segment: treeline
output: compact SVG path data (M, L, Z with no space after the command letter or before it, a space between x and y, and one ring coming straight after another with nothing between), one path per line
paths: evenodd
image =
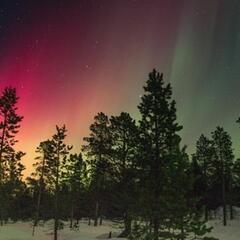
M38 155L34 163L34 171L24 182L22 173L25 169L21 162L24 153L14 151L15 137L19 128L22 117L18 115L16 105L18 101L15 89L7 88L3 91L0 102L0 220L2 224L10 219L14 221L31 219L33 223L33 233L40 220L54 219L54 239L57 240L58 232L61 225L61 220L69 220L69 228L74 228L82 218L88 218L89 225L98 226L106 218L123 224L123 230L119 237L127 237L131 239L186 239L190 236L194 239L215 239L204 236L212 230L205 225L212 212L222 206L223 212L223 224L227 225L227 219L234 219L234 206L239 206L240 161L234 157L230 135L221 127L217 127L212 133L210 139L202 134L196 144L196 153L192 156L188 156L185 146L181 142L180 132L182 128L177 122L175 102L172 98L172 89L170 84L164 83L163 75L154 70L149 74L138 108L141 116L139 122L132 118L129 113L123 112L116 116L108 116L101 112L96 115L90 127L90 133L84 140L81 153L72 154L72 146L68 146L65 141L67 130L65 126L57 126L55 134L50 138L40 143L36 150Z

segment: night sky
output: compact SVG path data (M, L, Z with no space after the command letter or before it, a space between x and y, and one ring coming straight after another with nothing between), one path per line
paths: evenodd
M122 111L129 111L134 117L138 117L137 107L148 72L154 68L163 73L166 81L170 81L173 87L174 97L177 101L178 119L184 127L182 133L183 143L188 145L188 152L192 153L197 139L201 133L208 135L219 125L223 126L233 137L235 152L237 156L240 148L240 130L235 120L240 116L240 0L234 0L75 0L25 0L0 0L0 90L9 85L16 87L20 97L19 111L24 117L18 137L20 142L17 147L27 153L24 162L30 171L35 149L39 142L51 137L55 130L55 125L65 123L68 129L68 142L74 145L74 151L79 151L83 136L87 136L90 123L97 112L102 111L110 115L118 114Z

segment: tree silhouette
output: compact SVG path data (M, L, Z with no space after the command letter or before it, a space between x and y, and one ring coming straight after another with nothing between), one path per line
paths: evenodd
M123 112L118 116L112 116L110 119L110 128L112 139L112 160L114 168L113 181L116 185L116 189L114 193L117 204L123 214L124 222L124 229L120 236L121 237L127 237L131 232L131 223L133 218L136 199L137 194L135 180L136 182L136 166L139 137L139 131L136 125L135 120L127 113Z
M66 132L67 132L65 125L61 127L56 126L56 133L52 136L51 143L51 150L52 158L48 160L47 158L47 163L51 172L51 174L54 178L54 194L55 198L54 205L54 240L58 240L58 234L57 234L59 226L59 181L61 166L63 162L67 157L68 154L72 147L67 145L64 141L66 136Z
M80 206L81 207L82 200L85 188L85 183L87 176L86 162L85 162L82 157L82 153L78 154L71 154L69 158L63 167L63 176L64 180L63 181L68 185L70 194L70 205L71 209L70 218L70 228L73 228L73 221L74 217L79 217L74 215L79 207Z
M49 173L49 169L45 167L47 159L51 159L51 142L50 140L46 140L46 141L40 143L38 147L37 148L36 153L40 154L39 156L34 159L38 161L33 165L35 168L35 172L31 175L34 176L36 179L37 177L38 185L38 195L37 199L36 212L33 225L33 230L32 235L34 235L35 229L38 223L40 211L40 207L42 198L42 194L44 186L47 182L45 181L50 178Z
M212 134L213 145L214 149L215 159L214 158L215 175L217 179L221 184L222 205L223 209L223 225L226 226L227 224L226 207L227 193L227 189L228 185L231 180L231 171L233 163L234 156L233 154L232 143L230 135L221 127L217 127L215 131Z
M196 151L195 158L201 170L200 176L196 176L201 178L202 189L200 194L203 199L203 201L205 208L205 219L207 222L208 218L209 205L208 203L209 195L211 194L209 190L210 188L210 179L212 174L212 170L213 150L212 143L206 136L202 135L201 135L198 140L196 144Z
M13 148L14 144L18 141L14 138L18 132L20 125L21 120L22 121L23 117L17 114L17 108L18 98L16 94L16 88L8 87L3 90L2 96L0 98L0 197L0 217L1 225L3 224L2 220L4 200L3 185L6 181L6 177L7 165L9 162L9 167L12 166L11 160L15 161L16 159L15 157L16 155Z
M144 89L145 92L141 99L141 103L138 107L141 114L140 126L142 147L141 151L142 155L141 163L144 174L143 182L146 192L143 197L147 199L143 200L147 202L147 206L153 226L155 240L159 239L159 233L160 225L166 216L165 217L164 209L167 203L164 200L164 185L168 182L166 174L167 169L171 160L171 156L179 149L180 138L177 132L183 128L176 123L176 114L175 101L171 99L172 97L172 90L170 84L165 85L163 79L163 74L158 73L155 69L150 74Z
M99 211L103 206L103 194L107 177L107 173L108 173L110 169L110 165L109 158L111 151L111 137L109 129L109 121L108 116L101 112L97 114L94 118L94 123L90 127L90 137L84 137L84 141L88 143L82 147L83 152L87 155L91 169L92 187L94 191L95 199L95 209L94 226L98 226L98 218L100 214L99 215ZM101 218L100 221L101 224Z

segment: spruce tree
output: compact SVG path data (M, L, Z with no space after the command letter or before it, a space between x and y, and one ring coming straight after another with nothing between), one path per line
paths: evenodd
M223 213L223 225L226 226L227 224L227 213L226 209L227 201L227 192L229 188L229 185L232 181L232 169L234 156L233 154L232 143L230 135L221 127L217 127L215 131L213 132L212 133L212 139L215 157L214 162L215 174L217 181L219 181L221 185L221 194ZM231 196L231 193L228 194Z

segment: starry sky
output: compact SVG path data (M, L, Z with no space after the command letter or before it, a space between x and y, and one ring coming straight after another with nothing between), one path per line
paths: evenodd
M16 86L19 97L19 111L24 117L18 137L19 141L17 148L27 152L24 162L27 166L26 174L30 173L35 149L39 142L48 138L54 133L56 124L60 125L65 123L68 129L68 142L74 145L74 151L79 151L82 143L82 138L88 134L88 128L96 112L102 111L110 115L118 114L122 111L129 111L135 118L139 116L137 107L148 72L154 68L163 73L166 81L172 83L174 96L177 102L178 120L184 127L182 133L183 143L187 145L189 153L193 153L196 140L201 133L208 135L220 124L232 135L236 156L240 148L240 130L235 120L240 116L240 1L236 0L70 0L17 0L0 0L0 90L7 86Z

